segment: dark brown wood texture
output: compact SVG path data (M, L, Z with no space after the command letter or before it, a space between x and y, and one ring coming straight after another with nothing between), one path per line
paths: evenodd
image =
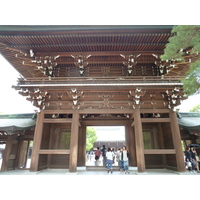
M179 131L175 122L175 114L169 114L172 109L179 104L185 97L180 79L185 75L185 69L189 67L189 63L173 63L172 61L164 62L159 59L171 35L172 26L0 26L0 52L23 77L18 80L18 85L13 87L34 104L40 110L34 135L34 144L30 170L35 171L48 168L69 168L69 172L76 172L76 167L84 165L85 133L86 125L126 125L126 144L133 158L130 163L133 167L137 165L139 172L144 172L147 167L170 167L183 172L183 160L179 159L181 152ZM70 133L70 149L61 149L59 138L63 129L68 129ZM144 150L143 132L148 127L152 135L152 149ZM198 54L192 55L186 52L186 59L197 59ZM7 164L3 164L5 169Z

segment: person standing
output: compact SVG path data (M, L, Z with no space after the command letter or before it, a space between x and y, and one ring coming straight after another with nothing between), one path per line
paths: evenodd
M192 161L192 154L190 150L190 147L186 147L186 151L184 152L185 154L185 160L187 164L188 168L189 171L192 172L193 169L194 172L194 165ZM192 170L190 169L192 168Z
M123 172L124 171L124 167L122 157L123 149L121 148L119 149L118 150L117 155L117 159L119 167L120 172Z
M101 150L102 155L103 159L103 166L107 167L106 166L106 151L107 149L104 144L103 147Z
M113 163L113 160L114 154L109 147L108 150L106 153L106 158L107 170L108 174L110 170L112 175L113 172L113 165L112 167Z
M97 147L97 150L95 152L95 165L98 166L99 166L99 159L101 155L101 150L100 152L99 147Z
M129 170L129 157L130 157L128 152L126 148L126 146L123 147L122 156L123 165L124 169L126 175L127 172L129 174L130 173Z
M195 169L197 169L198 174L199 172L199 166L197 161L196 160L196 154L197 156L196 151L193 146L192 148L191 146L190 150L192 159L192 161L191 161L194 166L193 169L193 173L196 173Z

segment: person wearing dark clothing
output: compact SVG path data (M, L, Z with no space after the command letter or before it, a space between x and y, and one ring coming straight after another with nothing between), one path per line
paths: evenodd
M190 150L192 159L192 161L191 161L194 166L193 172L197 172L194 170L197 169L198 174L199 172L199 165L196 159L196 151L193 146L192 148L191 146Z
M102 155L103 159L103 166L107 167L106 166L106 153L107 149L104 144L103 147L101 150Z
M184 151L185 155L185 159L186 163L189 163L187 164L191 163L191 165L192 166L188 165L188 170L191 171L191 167L192 167L192 170L195 174L195 167L192 156L192 152L190 151L190 147L187 147L185 153Z

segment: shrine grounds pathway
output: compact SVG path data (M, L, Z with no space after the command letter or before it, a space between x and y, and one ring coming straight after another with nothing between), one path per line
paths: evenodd
M137 170L130 170L130 173L128 174L122 173L119 171L113 171L113 174L109 173L108 174L106 170L104 171L93 171L81 170L77 170L77 172L73 173L69 173L69 171L64 169L46 169L48 170L44 170L36 172L31 172L28 170L13 170L4 172L0 172L0 175L64 175L68 176L81 175L102 175L109 176L116 175L121 176L140 175L189 175L196 176L200 175L200 173L192 173L188 171L182 173L170 170L164 169L147 169L146 172L142 173L138 173Z

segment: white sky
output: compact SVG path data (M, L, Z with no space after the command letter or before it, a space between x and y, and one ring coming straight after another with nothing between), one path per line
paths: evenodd
M96 126L92 127L95 128L97 132L96 131L98 139L96 140L101 141L110 141L125 140L125 127L123 126Z

